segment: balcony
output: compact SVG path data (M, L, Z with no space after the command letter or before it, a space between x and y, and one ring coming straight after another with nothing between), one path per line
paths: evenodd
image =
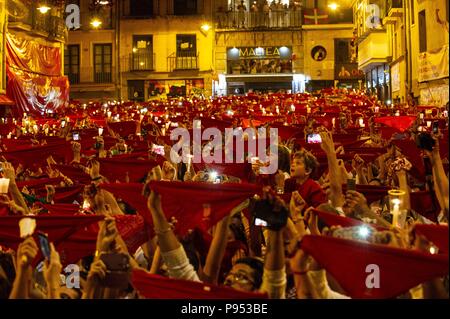
M237 11L221 12L216 12L216 19L217 29L221 30L234 29L273 29L296 28L301 28L302 24L302 11L298 10L299 11L271 11L267 13L261 12L241 12Z
M388 37L386 31L382 31L378 32L371 32L359 43L358 48L358 69L364 69L373 64L382 63L386 63L390 56L389 52Z
M8 28L13 29L17 29L33 33L40 36L47 37L52 40L63 42L67 39L67 30L64 19L62 17L54 16L47 14L41 14L37 9L34 3L29 7L24 7L22 11L12 10L12 14L8 15Z
M131 53L126 57L122 59L122 72L148 71L154 71L155 67L155 58L157 56L153 53Z
M168 64L169 72L180 71L193 70L197 70L199 69L199 65L198 61L199 55L198 53L196 54L192 52L188 52L190 53L182 53L174 54L176 53L171 54L168 58Z
M386 17L398 18L402 18L403 14L403 9L402 0L387 0L386 11Z
M91 67L86 67L80 68L79 73L71 73L65 74L68 78L71 85L81 85L85 84L96 85L112 85L116 78L115 67L104 67L103 71L98 71Z

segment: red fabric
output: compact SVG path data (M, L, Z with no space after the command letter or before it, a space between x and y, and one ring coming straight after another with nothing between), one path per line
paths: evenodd
M7 152L2 153L8 161L12 162L13 165L16 166L20 163L26 167L47 166L46 158L50 155L52 155L56 162L69 162L72 158L73 154L69 143L64 141L59 142L46 145L42 146L35 146L15 151Z
M42 215L40 216L26 216L37 220L36 221L36 228L35 232L40 231L47 233L50 241L55 244L55 246L58 250L58 245L65 241L76 233L85 232L85 227L86 227L103 219L103 216L90 215L78 216L62 216ZM16 250L19 244L23 241L20 237L19 220L25 216L8 216L0 218L0 245Z
M342 288L353 298L393 298L405 292L419 284L434 278L448 274L448 256L427 254L422 252L366 243L338 238L308 235L303 238L301 245L302 249L309 254L336 279ZM366 278L371 275L371 271L366 271L366 267L371 264L378 265L380 273L380 288L367 288L366 283Z
M222 287L210 284L205 284L200 282L196 282L169 278L150 274L142 270L134 270L132 274L132 285L142 297L149 299L232 299L267 299L267 294L244 292L227 287Z
M434 222L437 222L437 217L440 211L440 206L437 199L435 194L428 191L421 191L417 192L410 192L410 204L412 209L419 214Z
M112 122L108 123L108 127L113 130L116 134L118 134L123 137L126 137L131 134L135 134L136 132L136 122L134 121L123 121L119 122Z
M34 179L23 181L19 181L16 183L19 189L23 189L21 188L26 187L29 189L33 189L44 188L46 184L47 185L56 185L60 183L63 179L61 178L37 178L39 179Z
M153 225L153 222L151 214L147 206L147 198L142 195L143 184L135 183L107 183L99 185L100 187L112 193L117 198L119 198L137 210L138 214L142 216L148 226Z
M189 229L194 229L197 227L206 230L213 226L238 205L255 194L260 193L261 188L251 184L242 183L238 184L236 183L214 184L198 182L172 182L161 181L150 183L150 188L154 190L161 195L162 206L165 214L169 218L173 216L178 220L175 230L184 236ZM204 216L203 204L210 204L210 216Z
M215 163L211 164L202 163L200 164L194 164L195 169L196 171L205 170L216 171L220 175L224 175L233 176L239 178L243 181L248 181L252 170L250 163L239 163L219 164Z
M75 263L83 257L94 254L96 247L96 243L98 232L98 225L96 224L88 228L73 235L56 248L60 254L61 260L64 265ZM116 215L114 217L116 221L116 225L119 233L127 246L129 252L132 256L137 249L137 248L148 240L147 234L142 216L122 215Z
M140 160L117 158L107 158L99 160L100 164L100 174L108 178L109 182L114 182L118 180L125 183L125 177L128 172L130 182L143 182L149 171L154 167L161 164L157 162L152 160Z
M375 118L375 123L380 123L385 125L389 127L395 128L397 130L402 133L406 131L413 123L416 119L416 117L414 116L388 116L386 117L381 117Z
M415 224L415 232L424 236L435 245L439 248L440 252L444 253L444 254L448 255L449 249L449 229L448 225L435 225L419 224Z
M319 184L313 180L309 178L301 185L297 184L295 179L290 178L285 181L285 192L291 193L297 190L301 196L305 201L307 203L307 207L316 207L323 203L327 203L327 198L325 193Z
M83 169L70 165L59 164L57 165L52 165L52 168L58 170L64 175L71 179L74 183L87 184L91 183L91 179L89 175L85 173Z
M350 227L367 225L367 226L375 228L379 230L386 230L386 228L376 225L372 224L368 224L358 220L335 214L326 212L324 212L317 210L312 211L326 224L330 227L333 226Z
M80 209L80 206L75 204L52 204L54 205L48 204L40 204L46 209L47 209L49 214L56 215L74 215L78 213Z

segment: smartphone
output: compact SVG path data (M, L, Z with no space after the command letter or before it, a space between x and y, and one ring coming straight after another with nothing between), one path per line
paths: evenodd
M352 191L356 190L356 180L354 179L347 179L347 190L354 190Z
M308 134L307 137L307 143L310 144L318 144L322 143L322 140L320 134L315 133L313 134Z
M73 132L72 135L72 139L75 141L79 141L80 139L79 133L77 132Z
M432 130L433 134L438 134L439 130L439 123L438 121L434 121L432 125Z
M152 144L152 150L151 148L152 152L153 152L159 155L164 156L165 156L165 152L164 147L165 146L161 145Z
M419 149L423 149L425 150L432 151L434 147L436 142L435 141L429 133L419 133L416 138L416 144Z
M66 121L64 120L62 121L61 122L61 127L64 128L66 124Z
M44 257L48 260L50 260L51 249L50 248L48 237L48 235L42 232L38 232L37 234L38 236L40 247L42 253Z

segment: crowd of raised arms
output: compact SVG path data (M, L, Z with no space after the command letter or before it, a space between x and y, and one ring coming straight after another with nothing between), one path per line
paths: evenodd
M69 106L44 115L24 114L2 119L0 125L0 275L0 298L58 299L63 298L223 298L326 299L349 298L448 298L448 107L385 104L359 90L325 89L311 94L252 94L211 98L188 98L147 102L71 102ZM244 141L244 162L210 163L204 160L173 163L171 131L178 127L193 132L195 120L201 120L201 128L235 129L235 138ZM269 165L247 144L253 138L271 156L276 153L277 169L274 174L263 174L261 169ZM277 142L266 145L270 134L250 133L261 127L278 129ZM207 149L214 136L209 136L202 144L203 153L211 154L218 149ZM223 132L220 154L230 152Z

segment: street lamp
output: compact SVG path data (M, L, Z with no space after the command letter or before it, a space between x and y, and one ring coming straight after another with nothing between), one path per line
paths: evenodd
M45 14L51 10L51 9L44 1L37 9L41 14Z
M332 3L328 5L329 8L334 11L338 9L337 8L339 7L339 5L335 3Z
M102 20L101 22L98 18L94 18L90 23L93 28L99 28L102 24Z

